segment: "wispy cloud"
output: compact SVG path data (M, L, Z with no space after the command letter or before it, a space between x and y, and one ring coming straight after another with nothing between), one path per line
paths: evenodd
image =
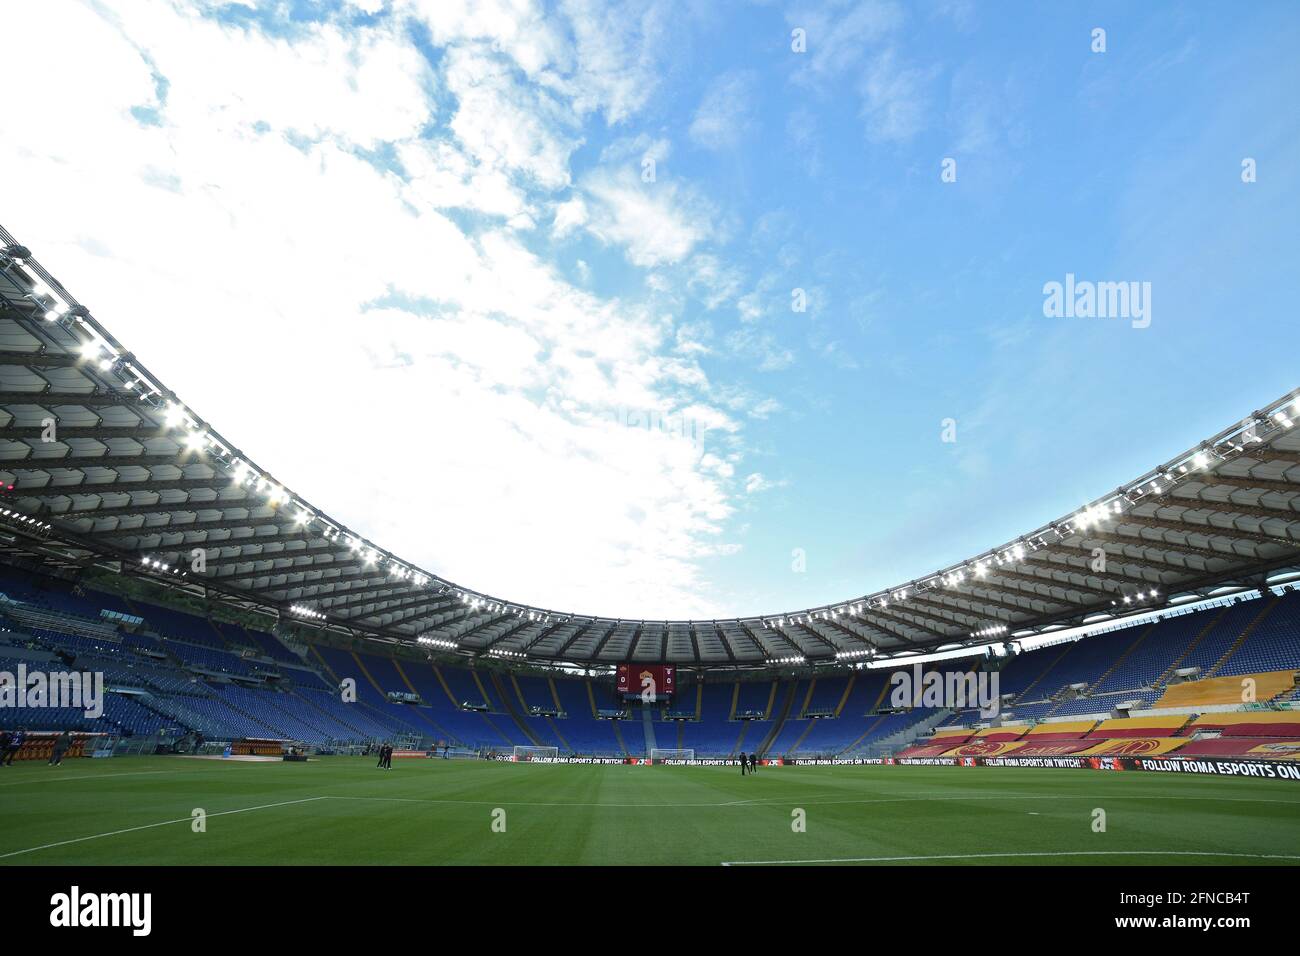
M757 77L753 71L730 71L717 78L709 87L695 113L689 128L689 136L698 146L715 150L735 148L754 130L757 124L754 99L756 95Z
M631 169L598 169L582 180L581 187L591 209L587 228L602 240L623 247L631 264L649 267L679 262L713 233L714 213L709 203L690 188L674 181L646 182Z
M904 22L903 8L891 0L825 0L821 2L796 4L786 11L786 21L790 27L806 30L807 50L796 74L796 82L822 90L849 71L858 72L867 53L898 31Z
M899 56L891 47L875 56L862 76L858 87L862 100L860 114L865 121L868 138L876 141L901 142L909 140L927 126L932 105L930 87L938 75L937 67L922 68L901 65Z

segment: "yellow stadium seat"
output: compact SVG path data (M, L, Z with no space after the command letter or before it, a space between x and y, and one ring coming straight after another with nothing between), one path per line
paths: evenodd
M1254 681L1253 694L1254 701L1263 702L1295 686L1297 671L1289 670L1207 679L1187 682L1169 686L1154 706L1158 708L1166 708L1221 704L1238 704L1254 702L1243 698L1248 685L1244 683L1249 679Z

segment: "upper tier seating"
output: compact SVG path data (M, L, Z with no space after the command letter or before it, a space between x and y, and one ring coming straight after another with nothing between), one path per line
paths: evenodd
M1291 591L1281 597L1265 617L1259 620L1238 648L1219 668L1215 676L1241 675L1265 672L1292 670L1300 666L1300 626L1296 623L1300 613L1300 592Z
M1300 740L1295 737L1225 737L1188 741L1176 753L1181 758L1191 758L1203 756L1216 757L1241 757L1255 759L1271 759L1300 760Z
M1225 737L1300 737L1300 711L1279 711L1251 710L1253 711L1204 714L1194 720L1183 732L1188 736L1205 732L1218 731Z
M1185 714L1177 715L1151 715L1109 719L1102 722L1087 735L1092 739L1100 740L1129 737L1172 737L1188 722L1189 716Z
M1253 673L1183 682L1168 686L1154 706L1161 708L1179 708L1226 704L1233 705L1255 702L1264 702L1295 687L1300 671L1287 670L1262 673ZM1248 686L1242 683L1248 678L1254 681L1253 700L1246 699Z
M1056 721L1041 723L1036 725L1027 732L1026 738L1038 742L1081 739L1088 736L1098 722L1091 720L1081 721Z
M1018 740L1028 731L1029 726L1012 724L1001 726L984 728L976 731L973 736L977 739L984 741L1001 741Z

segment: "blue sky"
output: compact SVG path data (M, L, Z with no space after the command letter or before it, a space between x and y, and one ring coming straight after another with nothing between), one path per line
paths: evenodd
M1292 4L1110 4L561 2L339 2L328 5L158 2L32 5L0 42L0 55L39 70L42 50L62 42L82 68L31 91L0 128L0 219L201 415L304 497L421 566L497 596L573 611L629 616L716 616L789 610L863 594L937 569L1061 515L1191 445L1297 384L1290 339L1299 206L1300 132L1290 91L1300 87L1300 11ZM1150 282L1152 321L1045 317L1043 286L1070 273L1087 280ZM1257 182L1241 182L1244 158L1256 161ZM957 441L941 442L943 420L955 419ZM1092 52L1094 28L1105 29L1106 52ZM956 161L956 182L940 181L946 158ZM807 311L792 311L792 290L804 290Z

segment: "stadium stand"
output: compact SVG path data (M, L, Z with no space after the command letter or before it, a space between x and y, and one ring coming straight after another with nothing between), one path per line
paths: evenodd
M1076 754L1096 746L1096 742L1088 739L1046 739L1035 737L1026 737L1023 742L1023 746L1017 750L1015 756L1020 757L1049 757Z
M1108 719L1097 725L1087 736L1091 739L1107 739L1133 737L1172 737L1190 720L1186 713L1174 715L1155 715Z
M1233 757L1269 759L1300 760L1300 740L1294 737L1284 738L1224 737L1187 741L1176 754L1181 758L1208 757Z
M1093 746L1078 752L1078 756L1125 756L1129 757L1162 755L1169 754L1183 747L1187 741L1174 737L1126 737L1095 742Z
M1167 687L1156 703L1157 708L1183 708L1201 706L1232 705L1268 700L1295 690L1300 671L1287 670L1262 673L1243 674L1231 677L1218 677L1173 684ZM1248 701L1245 696L1246 686L1242 681L1248 678L1255 682L1253 698Z
M704 754L728 756L735 753L743 725L739 722L730 719L733 703L738 693L737 683L733 682L702 684L700 716L698 720L683 722L682 729L683 747L695 750L697 754Z
M1185 730L1188 735L1192 735L1217 731L1227 737L1300 737L1300 712L1292 711L1250 710L1252 711L1205 714L1195 719Z
M900 751L896 756L903 757L938 757L973 739L973 735L970 731L963 728L939 728L929 737Z
M1026 733L1025 739L1037 742L1079 740L1088 737L1096 725L1097 721L1064 721L1038 724L1034 726Z
M990 742L1001 742L1021 739L1029 728L1025 725L1010 725L1004 726L981 728L974 733L973 737L981 741Z
M81 712L50 709L41 714L42 729L108 732L126 736L201 734L211 740L257 737L333 746L394 738L476 748L551 745L566 753L642 757L650 746L693 749L698 756L731 756L742 750L770 757L857 756L892 752L900 756L1209 755L1292 757L1300 739L1300 713L1278 710L1241 711L1243 680L1253 682L1257 706L1282 707L1298 692L1300 599L1293 591L1226 603L1019 654L1005 661L998 678L1014 702L994 727L976 711L890 710L889 670L861 669L806 676L741 680L688 676L674 701L649 707L614 700L612 682L591 676L483 668L311 642L302 657L270 632L5 568L0 569L0 670L14 670L20 662L101 671L108 688L103 717L89 721ZM356 702L346 702L338 690L345 681L355 688Z
M1160 749L1287 741L1286 721L1196 726L1192 717L1262 705L1274 713L1298 698L1300 596L1260 581L1294 580L1300 551L1288 526L1300 500L1295 392L1268 404L1141 478L954 569L831 606L758 619L634 622L528 608L475 593L386 552L284 488L271 489L270 471L246 459L116 342L89 310L58 298L53 278L12 235L0 228L0 405L6 498L0 512L0 658L97 668L110 684L104 717L46 709L39 718L50 726L93 727L121 735L201 732L210 738L275 737L331 744L388 739L497 748L531 744L640 756L661 740L708 757L758 749L770 755L866 755L928 750L999 753L1054 747ZM995 666L1011 705L1002 715L1032 729L970 732L988 722L974 711L890 705L886 660L980 641L972 621L995 618L1002 634L1056 637L1067 622L1108 620L1107 630L985 663L978 655L948 667ZM649 708L621 700L595 677L564 674L564 667L599 671L622 660L675 663L685 671L677 700ZM194 546L219 554L222 571L200 586L180 568ZM1086 558L1096 540L1114 541L1111 572L1098 572ZM50 407L60 409L60 439L46 440L37 427ZM87 362L88 333L122 361ZM1213 606L1179 610L1162 604L1225 593ZM1252 701L1240 695L1246 677L1257 692ZM1123 622L1130 608L1146 619Z

